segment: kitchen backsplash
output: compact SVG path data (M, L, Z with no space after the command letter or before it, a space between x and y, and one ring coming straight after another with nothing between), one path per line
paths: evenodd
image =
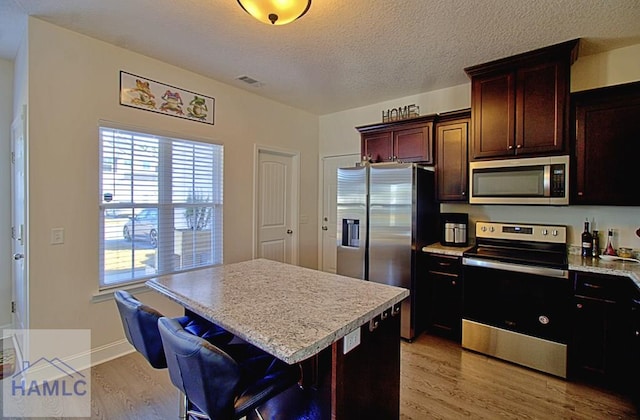
M570 254L572 246L580 248L581 238L585 219L589 220L591 228L600 231L600 248L606 246L606 233L609 229L613 229L614 235L613 244L614 248L626 247L634 249L635 256L640 250L640 239L635 232L640 226L640 207L606 206L520 206L449 204L441 204L441 212L460 212L469 214L469 241L475 241L475 221L488 221L541 224L554 224L568 226L568 242Z

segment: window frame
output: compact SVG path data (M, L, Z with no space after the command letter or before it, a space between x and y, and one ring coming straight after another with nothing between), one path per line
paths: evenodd
M98 288L99 292L110 291L117 288L130 287L142 284L151 278L219 265L223 263L224 160L224 145L209 139L145 128L128 126L100 120L98 127L99 162L98 169L99 184L98 205L99 227L99 265ZM121 162L116 159L105 161L103 130L128 133L132 138L136 136L156 139L158 143L156 174L157 194L156 202L136 202L132 200L127 202L111 203L105 200L103 186L105 175L112 175L116 173ZM157 265L154 272L143 275L135 275L136 267L134 259L135 251L134 240L131 249L131 276L121 281L108 281L105 252L107 248L105 223L107 210L130 209L136 214L146 208L156 208L158 213L158 245L155 252ZM176 224L175 219L178 211L196 207L211 209L210 227L211 235L210 243L212 248L209 254L211 258L209 262L185 268L168 261L175 257L176 242L175 237ZM197 148L209 149L211 156L211 188L212 194L210 200L195 203L187 201L178 201L175 186L172 182L173 178L179 178L171 160L174 153L179 156L175 146L183 148L190 143L193 150L193 159L197 159ZM164 239L163 232L173 234L174 238L169 240ZM192 160L191 170L195 173L199 164ZM161 149L168 146L171 151L165 154ZM135 162L131 170L131 179L135 178L134 173ZM129 166L136 156L131 156ZM104 167L105 162L109 168Z

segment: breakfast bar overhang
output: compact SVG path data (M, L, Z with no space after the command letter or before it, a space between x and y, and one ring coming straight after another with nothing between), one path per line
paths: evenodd
M243 340L250 343L290 364L300 363L303 368L303 387L313 392L310 404L314 406L305 412L316 418L337 419L366 418L399 419L400 367L400 316L399 303L410 295L407 289L370 282L264 259L256 259L248 261L162 276L149 280L146 284L185 308L219 325ZM271 407L272 410L286 411L287 407ZM284 397L280 403L289 404Z

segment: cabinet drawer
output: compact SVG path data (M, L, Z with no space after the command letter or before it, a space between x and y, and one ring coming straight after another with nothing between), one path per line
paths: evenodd
M442 273L457 276L461 273L461 261L459 257L442 255L435 255L431 254L427 260L427 268L429 272L436 273Z
M628 278L616 276L576 273L575 278L574 288L575 295L588 297L615 302L621 301L628 298L630 294Z

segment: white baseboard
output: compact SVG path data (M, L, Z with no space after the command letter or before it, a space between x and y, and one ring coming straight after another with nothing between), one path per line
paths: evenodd
M99 347L93 348L90 351L90 367L96 366L98 365L134 352L135 350L131 344L125 338ZM5 338L3 334L4 330L13 329L11 324L0 327L0 338ZM85 366L81 367L85 369ZM79 357L83 355L78 355Z
M91 365L92 367L131 353L135 351L132 345L125 339L123 339L95 348L91 349Z

